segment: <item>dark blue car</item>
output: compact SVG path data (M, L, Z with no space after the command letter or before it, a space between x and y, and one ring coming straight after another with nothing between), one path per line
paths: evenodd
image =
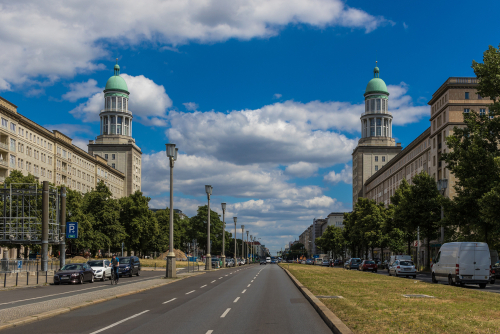
M131 277L134 275L140 276L141 265L138 257L132 256L128 257L119 257L119 273L120 277L127 276Z

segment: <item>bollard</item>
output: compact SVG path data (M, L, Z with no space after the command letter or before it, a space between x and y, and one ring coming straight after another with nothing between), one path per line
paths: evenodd
M39 282L39 272L37 269L37 286Z
M6 286L6 272L4 275L4 289Z
M17 288L18 284L18 273L16 273L16 283L15 285Z
M49 282L47 281L48 277L47 273L48 275L48 271L46 271L46 276L45 274L46 282L45 283Z
M29 285L29 272L27 272L27 285Z

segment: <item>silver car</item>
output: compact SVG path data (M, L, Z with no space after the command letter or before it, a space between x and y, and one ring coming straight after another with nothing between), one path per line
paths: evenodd
M393 264L389 266L388 270L389 272L389 276L392 276L393 273L396 277L400 276L404 276L406 277L411 276L416 279L416 269L414 264L413 261L409 260L396 260Z

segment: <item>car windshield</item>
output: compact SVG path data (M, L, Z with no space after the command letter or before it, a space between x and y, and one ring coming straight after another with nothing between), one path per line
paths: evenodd
M361 259L353 259L352 262L355 263L360 263L361 261Z
M80 264L68 264L64 266L60 269L63 270L82 270L83 268L84 267Z
M122 264L130 264L130 258L118 258L118 259L121 265Z
M88 264L92 267L103 267L104 265L103 266L103 261L89 261Z
M411 261L400 261L400 265L405 266L413 266L413 262Z
M375 262L373 261L365 261L365 264L375 264Z

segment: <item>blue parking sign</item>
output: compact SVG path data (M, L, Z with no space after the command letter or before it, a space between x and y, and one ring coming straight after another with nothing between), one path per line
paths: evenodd
M22 269L22 265L23 261L22 260L18 260L17 263L17 269Z
M66 238L69 239L77 239L78 237L78 222L67 222L66 225Z

